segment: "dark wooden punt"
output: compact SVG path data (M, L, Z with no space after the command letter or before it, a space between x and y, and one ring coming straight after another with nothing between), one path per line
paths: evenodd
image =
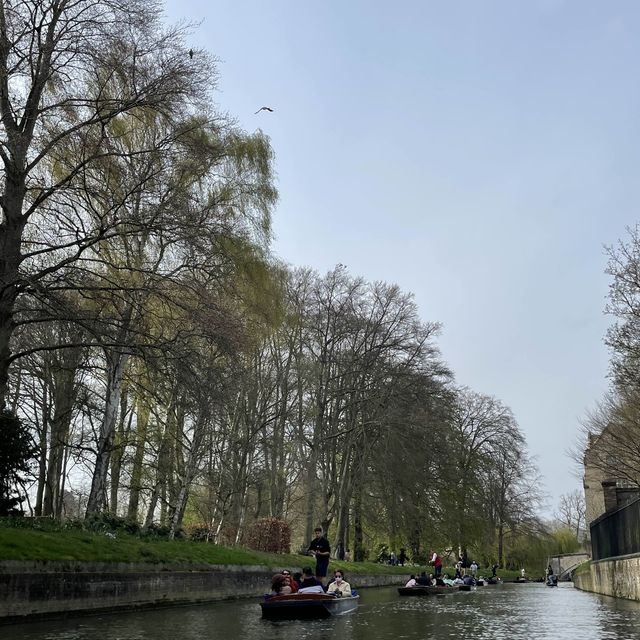
M447 586L434 586L418 585L413 587L399 587L397 592L401 595L406 596L441 595L447 595L459 591L461 586L465 586L467 585Z
M310 593L306 594L297 594L273 596L267 596L264 601L260 603L262 610L262 617L268 619L302 619L325 618L350 612L357 608L359 599L358 595L350 597L337 597L327 594Z

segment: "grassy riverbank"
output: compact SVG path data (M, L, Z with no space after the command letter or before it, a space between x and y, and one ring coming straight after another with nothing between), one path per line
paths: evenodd
M64 529L52 522L43 520L28 527L0 520L0 561L46 561L103 562L189 564L259 565L271 567L300 567L314 563L314 559L307 556L292 554L269 554L242 548L229 548L210 543L184 540L169 540L157 537L143 537L132 535L120 530L114 533L88 531L80 529ZM389 573L406 574L409 568L387 566L376 563L348 563L351 573ZM332 562L334 568L338 563Z
M66 529L51 521L45 520L27 524L0 520L0 561L56 561L106 563L114 562L133 563L174 564L259 565L273 568L313 566L314 560L308 556L293 554L269 554L242 548L229 548L210 543L181 540L169 540L157 537L142 537L119 530L115 534L77 529ZM371 562L348 563L331 561L330 569L340 566L351 574L397 574L402 577L428 568L413 566L397 567ZM517 572L500 570L499 574L505 581L517 577ZM452 574L453 568L445 569Z

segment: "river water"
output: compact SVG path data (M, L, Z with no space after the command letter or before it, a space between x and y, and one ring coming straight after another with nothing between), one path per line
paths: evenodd
M324 620L275 622L263 620L256 600L242 600L141 612L130 612L6 626L0 626L0 639L7 640L333 640L412 640L460 638L469 639L503 639L519 634L536 640L566 638L579 640L640 639L640 604L578 591L568 582L556 588L533 583L520 585L509 584L481 587L472 592L458 592L447 596L400 597L394 588L362 589L360 605L356 612Z

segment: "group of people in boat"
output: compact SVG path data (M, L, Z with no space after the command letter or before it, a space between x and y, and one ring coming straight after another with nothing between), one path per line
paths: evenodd
M311 567L304 567L301 573L292 573L286 569L279 573L273 576L271 588L273 595L284 595L318 593L326 593L334 595L337 597L352 597L351 585L344 579L344 573L342 569L336 569L333 573L333 578L329 583L326 588L318 577L313 575Z
M323 533L322 528L318 527L314 531L314 536L309 545L307 552L316 559L315 575L310 567L304 567L301 573L292 573L288 570L284 570L280 573L273 576L272 581L272 593L276 595L304 594L309 593L325 593L332 594L338 597L352 597L352 590L350 585L344 578L344 571L340 569L334 569L333 576L325 588L325 582L327 575L330 556L330 545Z
M463 576L458 574L454 578L450 578L449 574L444 574L444 576L436 576L433 574L428 574L424 571L417 575L412 574L404 587L435 586L454 586L465 585L474 586L479 583L488 582L498 582L499 578L495 577L489 578L477 578L473 575L469 574Z
M405 586L407 587L418 586L451 586L484 584L484 582L493 583L498 583L500 579L497 575L498 564L495 564L491 567L492 571L491 577L485 578L478 576L479 565L473 559L470 564L466 564L462 556L460 557L455 565L455 575L451 577L447 574L442 575L443 561L436 551L430 550L428 563L435 569L428 576L425 570L419 575L411 575Z

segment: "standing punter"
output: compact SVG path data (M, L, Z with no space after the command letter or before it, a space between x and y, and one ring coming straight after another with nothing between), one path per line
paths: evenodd
M318 527L314 531L315 537L311 542L309 546L309 550L316 559L316 578L324 585L327 574L330 555L330 546L328 540L322 535L323 533L322 528Z
M442 560L436 552L432 550L431 553L432 554L430 562L434 567L435 571L434 572L434 577L438 579L441 575L442 569Z

